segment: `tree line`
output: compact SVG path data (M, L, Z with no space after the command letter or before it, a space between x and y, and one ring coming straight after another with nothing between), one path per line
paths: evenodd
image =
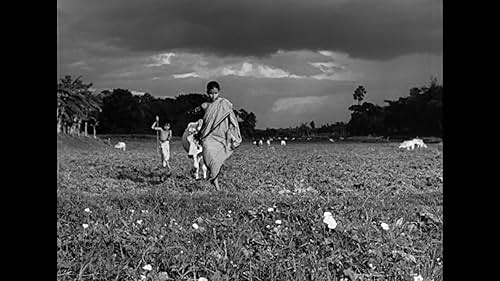
M431 136L442 137L442 110L443 86L438 84L436 78L432 78L428 86L416 87L411 88L407 97L401 97L396 100L384 100L388 104L384 106L377 105L369 102L362 102L367 92L365 88L361 85L355 90L353 95L354 99L358 103L348 107L351 112L351 118L347 125L349 134L354 135L372 135L398 137L421 136Z

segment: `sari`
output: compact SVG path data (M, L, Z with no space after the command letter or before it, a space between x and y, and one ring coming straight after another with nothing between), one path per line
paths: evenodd
M200 139L202 143L203 150L202 152L205 163L210 172L210 180L216 179L219 174L221 168L224 163L238 146L241 144L242 140L237 119L233 111L233 106L227 99L219 97L218 99L208 105L203 118L203 125L200 131Z

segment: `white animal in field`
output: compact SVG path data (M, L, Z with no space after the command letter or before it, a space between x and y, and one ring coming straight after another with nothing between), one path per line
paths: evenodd
M410 140L402 142L399 147L400 148L406 149L409 150L414 150L416 145L417 148L427 148L426 144L424 143L422 139L415 138L415 139Z
M269 138L266 142L269 147L271 145L271 141Z
M262 146L263 145L263 141L261 138L258 143L259 146Z
M290 140L294 141L295 139L295 137L294 137Z
M286 141L285 140L281 140L280 146L281 145L282 146L286 146Z
M257 142L255 141L253 141L253 145L257 145Z
M286 137L284 137L284 140L288 140L288 138Z
M123 142L119 142L113 147L124 151L126 150L126 144Z
M333 143L335 141L331 138L328 140Z
M309 141L312 139L309 137L306 139Z
M198 141L194 139L194 135L200 131L202 124L201 118L198 122L193 122L189 123L187 127L182 136L181 141L183 147L188 154L188 158L192 159L193 163L194 175L195 179L199 179L200 177L199 173L201 168L203 174L203 178L206 179L207 177L207 168L203 159L202 153L203 149L201 145Z
M339 139L342 140L344 140L344 137L340 137Z

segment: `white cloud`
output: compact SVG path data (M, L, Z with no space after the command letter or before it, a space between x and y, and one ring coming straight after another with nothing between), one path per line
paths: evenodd
M152 60L156 62L154 63L145 65L149 67L154 67L158 66L167 65L171 64L171 59L174 55L175 57L175 53L165 53L157 55L151 57Z
M177 79L181 79L193 77L200 77L197 73L193 72L189 72L191 73L177 74L172 75L173 77L173 78Z
M241 63L235 63L227 65L220 66L215 68L208 68L202 65L196 65L194 68L195 72L192 73L195 74L199 77L205 78L227 76L233 75L242 77L265 78L305 78L298 75L292 74L282 69L273 67L263 64L253 63L245 61Z
M302 97L282 98L275 101L271 110L273 112L288 111L292 112L296 114L302 113L314 110L319 107L322 106L328 97L329 96L308 96L306 97Z

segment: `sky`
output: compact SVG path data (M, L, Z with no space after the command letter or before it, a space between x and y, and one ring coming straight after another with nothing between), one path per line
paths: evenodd
M350 113L348 107L354 103L353 92L361 84L367 90L365 101L383 105L385 100L392 100L408 95L410 88L428 85L432 76L443 84L443 22L443 0L165 0L58 0L57 15L57 64L58 80L66 75L81 76L85 83L91 82L96 91L119 88L128 89L135 94L149 93L157 97L174 97L180 94L204 93L207 82L215 80L221 84L221 96L230 100L236 110L242 108L257 115L257 128L287 128L314 121L316 125L349 121Z

